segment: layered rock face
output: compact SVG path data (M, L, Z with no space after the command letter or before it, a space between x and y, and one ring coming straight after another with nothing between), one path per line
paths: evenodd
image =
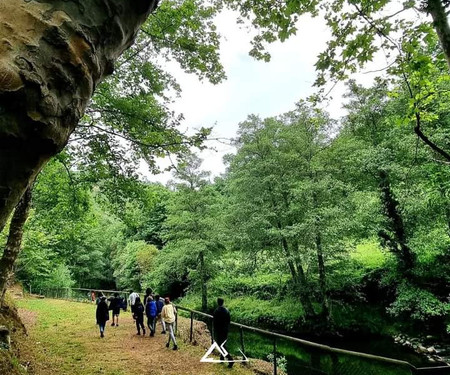
M102 79L113 71L114 62L126 48L132 44L140 26L157 5L156 0L3 0L0 3L0 230L27 187L49 158L63 149L82 115L96 86Z

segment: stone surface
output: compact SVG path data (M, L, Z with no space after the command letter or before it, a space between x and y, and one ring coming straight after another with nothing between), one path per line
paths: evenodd
M83 114L96 86L106 76L112 73L114 62L122 52L132 44L140 26L157 4L157 0L0 0L0 231L4 226L7 219L25 190L51 156L62 150Z

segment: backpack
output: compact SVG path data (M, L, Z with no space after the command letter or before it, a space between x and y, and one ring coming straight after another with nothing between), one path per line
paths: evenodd
M155 302L153 301L149 301L146 306L146 315L149 317L156 317L157 315L157 307Z

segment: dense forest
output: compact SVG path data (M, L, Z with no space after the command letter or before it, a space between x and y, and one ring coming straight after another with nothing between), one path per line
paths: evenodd
M115 75L99 86L81 122L71 135L68 146L45 166L34 183L31 208L25 228L21 254L14 266L15 279L32 290L67 287L142 290L149 287L190 307L210 312L218 296L224 297L236 321L295 333L317 331L364 331L390 334L420 330L443 336L450 333L450 166L450 102L448 53L430 21L416 25L403 20L388 24L388 17L372 21L385 2L362 2L366 9L351 12L339 1L324 10L333 35L326 53L319 56L317 86L323 88L327 83L346 80L347 90L343 104L348 114L340 119L327 112L323 92L292 105L292 110L266 119L250 113L239 125L238 135L231 141L237 152L225 157L226 173L213 179L201 167L201 161L195 152L204 148L212 129L203 128L188 136L178 129L183 118L166 104L182 91L177 82L158 62L157 56L178 62L185 71L217 84L226 78L218 54L219 40L213 21L222 6L208 7L193 1L166 1L144 25L135 45L118 60ZM264 44L293 34L297 14L310 12L316 15L319 9L295 9L266 11L251 2L222 1L246 18L252 13L253 23L262 33L255 37L252 56L269 60ZM369 88L346 78L364 64L382 47L399 56ZM177 162L170 166L174 178L167 186L147 182L135 172L143 159L158 174L157 157L173 155ZM348 29L338 21L338 14L350 22L358 17L370 20ZM400 44L391 45L392 39L388 31L403 32ZM0 238L3 249L9 234L7 226ZM374 46L376 35L385 37L379 47Z
M89 169L78 164L76 150L59 155L41 173L35 185L32 209L26 228L23 249L15 268L16 278L33 290L62 287L107 288L144 290L147 286L176 298L181 297L184 304L207 311L213 307L217 296L225 296L235 318L244 322L289 331L300 331L320 327L327 330L352 329L380 332L397 328L412 329L421 326L441 335L449 330L450 193L448 164L418 139L404 120L411 104L402 80L392 84L379 80L371 87L365 88L352 81L348 85L345 119L336 120L312 103L300 100L290 112L266 120L252 114L240 124L235 144L238 153L226 156L227 172L213 181L201 168L201 159L185 150L182 161L173 171L173 181L166 186L139 181L138 176L121 174L113 159ZM445 96L440 96L441 75L434 65L428 83L436 87L433 101L425 108L436 139L442 144L447 142L450 116Z

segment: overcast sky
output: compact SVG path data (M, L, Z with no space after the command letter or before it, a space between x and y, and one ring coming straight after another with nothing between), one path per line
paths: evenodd
M313 83L315 79L314 63L318 54L324 50L329 33L322 18L301 17L298 34L283 43L279 42L272 44L268 49L273 57L269 63L258 61L249 56L251 36L248 30L240 28L236 23L236 17L230 12L224 12L215 20L219 33L223 36L220 54L228 79L219 85L213 85L206 82L200 82L196 76L186 74L174 65L168 66L168 70L174 75L181 85L183 91L181 97L177 99L173 106L174 110L185 115L185 120L182 128L191 130L202 127L214 127L212 137L231 138L235 136L239 122L244 121L249 114L257 114L263 118L281 114L294 108L294 103L314 93ZM216 176L224 172L222 156L235 150L231 147L217 142L208 142L208 146L215 147L217 151L206 150L200 154L204 161L202 167ZM344 113L341 108L342 102L343 84L332 91L332 95L334 99L327 108L333 118L340 118ZM145 168L140 168L149 181L167 182L170 178L169 173L152 176L144 172ZM371 77L364 75L360 79L370 81Z

